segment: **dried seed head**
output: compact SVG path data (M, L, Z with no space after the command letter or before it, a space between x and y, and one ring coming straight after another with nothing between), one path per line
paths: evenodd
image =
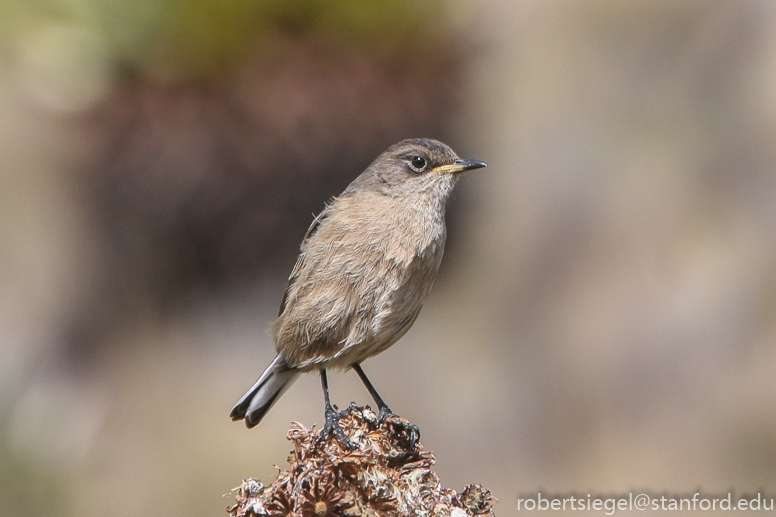
M464 506L471 512L476 515L492 513L492 506L497 500L489 490L477 484L473 484L465 487L464 491L460 494L459 499Z
M369 409L351 405L339 423L356 448L351 451L343 449L336 437L329 437L320 443L316 442L318 432L295 422L287 436L295 446L289 457L290 470L280 473L275 483L266 488L256 480L246 480L237 492L237 504L227 509L233 517L255 517L261 515L276 517L331 517L365 515L424 515L436 517L473 517L491 513L495 500L489 491L478 485L470 485L460 494L442 487L438 477L431 469L435 461L433 453L422 449L421 445L408 440L409 423L398 418L383 422Z

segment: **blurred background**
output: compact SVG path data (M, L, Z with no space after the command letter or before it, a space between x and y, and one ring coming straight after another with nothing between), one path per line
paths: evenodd
M390 407L420 427L424 447L436 451L442 484L459 491L467 483L483 483L501 500L497 515L515 515L517 494L558 493L776 491L776 5L768 1L476 1L150 0L0 0L0 514L21 516L47 514L64 516L225 515L226 492L249 476L271 481L291 448L284 435L291 421L321 425L324 408L317 375L304 376L252 432L228 419L229 410L275 355L268 333L301 240L314 215L387 146L407 137L434 137L449 143L463 157L484 160L490 167L462 179L448 212L450 235L440 277L414 328L396 345L364 366ZM354 373L330 375L333 399L340 406L372 402Z

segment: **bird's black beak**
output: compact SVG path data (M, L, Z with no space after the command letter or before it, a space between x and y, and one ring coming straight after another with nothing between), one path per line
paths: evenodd
M483 161L459 159L451 164L439 166L436 170L442 173L449 174L456 174L475 169L487 167L487 165Z

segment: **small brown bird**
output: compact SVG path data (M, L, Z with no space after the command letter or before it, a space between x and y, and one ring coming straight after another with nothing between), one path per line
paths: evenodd
M240 400L231 412L232 420L244 419L249 429L257 424L300 373L316 370L320 372L324 395L326 423L322 436L334 432L349 445L338 424L339 415L330 403L326 373L327 368L354 369L376 402L382 419L393 414L366 376L360 365L362 361L387 349L403 336L415 321L437 275L446 239L445 205L461 172L486 166L484 162L460 159L446 144L430 139L412 139L393 145L382 154L315 218L301 244L301 252L291 273L272 332L278 354L256 383Z

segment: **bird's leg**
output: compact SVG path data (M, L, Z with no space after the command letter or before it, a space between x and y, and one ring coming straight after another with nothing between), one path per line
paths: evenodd
M328 386L327 376L325 368L321 368L320 371L321 380L325 403L325 424L316 442L319 443L328 436L333 433L336 435L347 449L352 450L356 447L345 434L338 422L343 414L335 410L330 401Z
M354 363L351 367L355 370L377 405L379 410L379 418L381 422L385 422L389 417L396 416L380 396L364 372L359 363ZM413 448L420 437L420 432L418 427L409 423L405 419L395 421L409 433L409 449Z
M378 393L370 381L361 367L359 363L355 363L351 366L357 373L377 405L381 421L393 414L391 410Z

